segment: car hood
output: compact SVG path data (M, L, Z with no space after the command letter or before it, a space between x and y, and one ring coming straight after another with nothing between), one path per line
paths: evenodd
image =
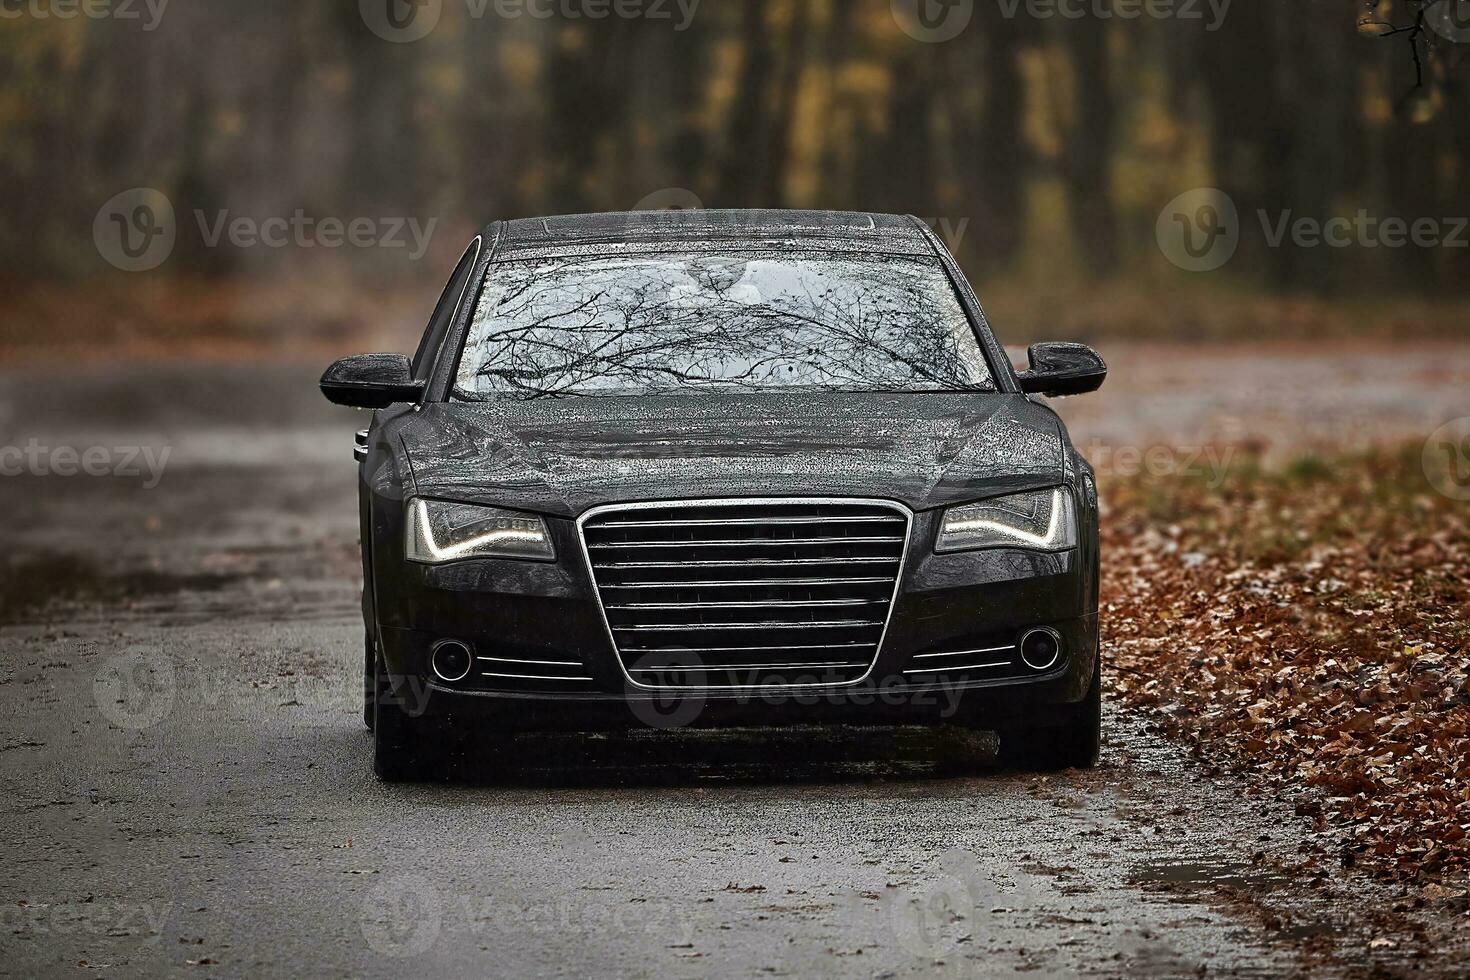
M821 394L588 398L476 404L438 402L403 417L397 425L418 495L513 507L571 518L598 504L632 501L787 495L884 498L901 502L916 510L1060 483L1064 472L1064 444L1059 421L1049 409L1013 394Z

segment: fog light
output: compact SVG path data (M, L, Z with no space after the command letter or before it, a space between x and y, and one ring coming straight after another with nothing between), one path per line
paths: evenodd
M1061 655L1062 643L1060 635L1049 627L1044 627L1031 630L1024 634L1020 643L1021 657L1028 667L1037 671L1044 671L1055 665Z
M468 647L460 641L447 639L437 642L431 652L431 666L436 676L441 680L452 683L464 679L470 671L473 661L473 657Z

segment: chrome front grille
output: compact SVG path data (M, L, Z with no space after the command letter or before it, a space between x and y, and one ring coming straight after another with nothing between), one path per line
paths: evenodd
M593 509L579 521L584 548L616 652L629 679L637 686L655 688L715 688L846 684L865 678L876 658L895 595L911 524L911 513L897 503L858 500L782 498L619 505Z

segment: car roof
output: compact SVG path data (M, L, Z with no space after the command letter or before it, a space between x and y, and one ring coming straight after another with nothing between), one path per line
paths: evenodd
M508 220L486 230L496 242L495 261L566 256L662 251L811 250L933 256L935 252L926 227L915 217L873 213L806 210L757 210L691 209L582 214Z

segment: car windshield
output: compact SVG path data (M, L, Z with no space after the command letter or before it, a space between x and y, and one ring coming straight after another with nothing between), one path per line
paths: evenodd
M454 387L455 398L472 401L570 396L644 395L687 392L995 390L982 350L943 268L934 260L888 256L675 253L599 258L576 257L504 263L491 268L466 341Z

